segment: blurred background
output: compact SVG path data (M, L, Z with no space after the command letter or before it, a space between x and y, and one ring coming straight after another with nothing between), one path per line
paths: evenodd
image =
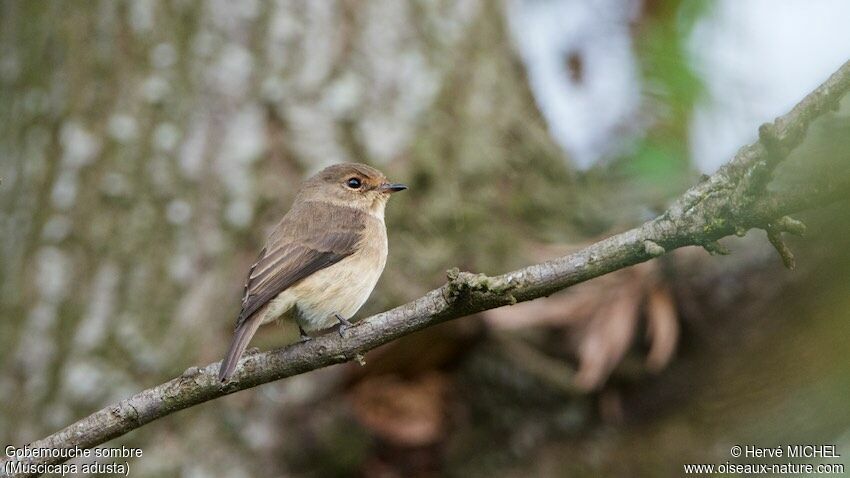
M411 189L394 197L388 208L390 255L386 271L360 317L404 303L443 283L450 267L495 274L563 254L655 216L675 197L755 139L759 124L785 112L850 57L850 2L834 1L519 0L162 1L0 1L0 443L22 446L113 402L223 356L229 342L247 269L272 226L287 211L300 180L332 162L357 161L375 165ZM850 265L846 203L800 215L810 226L806 239L789 238L799 270L786 271L761 231L724 241L734 254L717 258L693 247L543 299L446 323L368 353L366 366L341 365L252 389L159 420L110 443L143 448L144 457L130 464L132 476L655 476L680 475L684 462L726 462L730 445L835 444L845 463L850 453L850 348ZM850 144L850 99L816 126L798 157L845 154ZM252 344L266 350L295 340L296 332L281 325L261 330Z

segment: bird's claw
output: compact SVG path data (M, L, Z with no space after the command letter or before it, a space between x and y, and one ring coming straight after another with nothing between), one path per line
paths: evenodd
M300 325L298 326L299 330L299 339L298 343L304 343L309 341L313 339L312 338Z
M335 318L339 321L339 325L338 332L341 337L345 338L345 331L353 326L351 322L338 314L334 314Z

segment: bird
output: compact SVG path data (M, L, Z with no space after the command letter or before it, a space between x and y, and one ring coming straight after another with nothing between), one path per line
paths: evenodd
M290 209L270 233L256 261L250 267L231 344L219 370L219 379L223 384L230 380L242 355L260 325L291 319L297 324L302 342L311 339L309 332L327 329L338 323L340 336L353 324L349 321L367 300L384 270L388 252L388 243L384 217L386 204L393 193L407 189L407 185L389 182L383 173L367 164L343 163L326 167L303 182Z

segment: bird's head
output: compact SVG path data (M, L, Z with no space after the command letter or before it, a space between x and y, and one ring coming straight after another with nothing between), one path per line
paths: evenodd
M306 181L299 194L301 200L323 201L353 207L367 211L379 216L383 217L384 208L389 197L393 193L407 189L407 185L389 182L382 172L368 165L356 163L343 163L330 166L320 171Z

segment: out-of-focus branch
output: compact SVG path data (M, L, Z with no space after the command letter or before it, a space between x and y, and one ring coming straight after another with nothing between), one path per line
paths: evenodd
M783 232L801 234L804 226L786 215L850 197L850 180L844 175L825 175L788 193L768 192L767 187L775 168L803 141L811 122L837 107L839 100L850 91L850 65L849 61L787 114L760 128L759 141L741 149L731 162L687 191L662 215L638 227L603 240L572 254L497 276L490 276L450 270L446 284L409 303L367 318L348 330L344 338L330 334L272 351L248 355L242 359L232 382L222 387L217 379L218 363L189 368L181 376L98 411L54 434L30 444L33 449L89 448L103 443L172 413L231 393L338 363L361 359L365 352L400 337L445 321L490 309L542 297L587 280L648 260L684 246L698 245L713 253L725 253L717 240L733 234L742 235L752 228L765 229L787 265L794 262L781 238ZM63 462L64 458L27 457L0 461L0 472L8 476L34 476L47 471L43 466Z

